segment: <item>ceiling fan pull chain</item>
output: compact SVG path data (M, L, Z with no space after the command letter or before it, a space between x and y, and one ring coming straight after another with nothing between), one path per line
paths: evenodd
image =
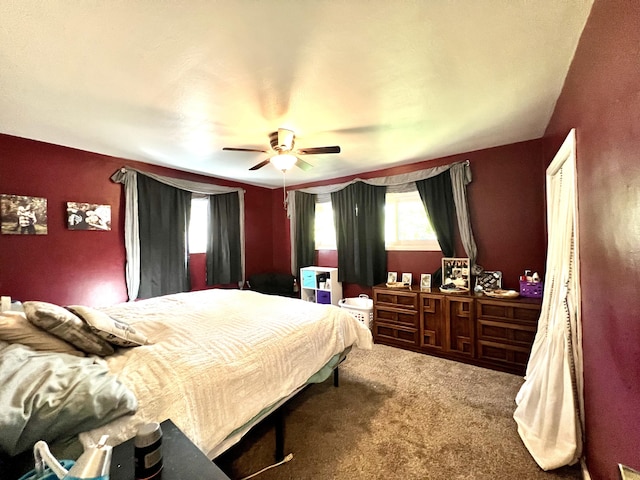
M286 194L286 171L283 170L282 172L283 176L283 206L285 210L287 209Z

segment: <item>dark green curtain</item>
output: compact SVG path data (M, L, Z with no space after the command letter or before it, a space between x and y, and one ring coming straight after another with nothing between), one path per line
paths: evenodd
M137 298L147 298L181 292L190 291L190 280L188 260L188 230L191 208L191 193L162 183L144 175L137 175L138 211L140 246L140 286Z
M239 197L237 191L226 194L209 195L209 223L210 233L208 237L206 258L207 270L207 285L215 285L236 283L242 280L241 242Z
M301 268L314 265L315 261L315 217L316 195L295 191L295 213L296 265L295 276L299 278L299 273Z
M455 215L455 205L452 190L450 171L448 170L436 176L415 182L422 201L425 207L434 229L441 249L444 257L455 257L455 246L454 231L456 218ZM440 267L434 272L432 284L436 286L440 285L442 281L442 272Z
M386 281L385 220L385 201L386 187L369 185L362 182L356 182L337 192L331 193L331 199L335 225L338 260L338 272L339 281L358 284L365 286L372 286Z

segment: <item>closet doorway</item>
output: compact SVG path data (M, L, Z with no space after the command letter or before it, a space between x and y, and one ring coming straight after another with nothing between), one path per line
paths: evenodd
M576 463L582 456L584 424L582 334L579 259L577 177L576 172L576 132L573 128L546 171L546 186L548 241L543 303L537 331L527 368L525 381L516 398L517 407L514 415L520 436L533 457L542 469L549 470Z

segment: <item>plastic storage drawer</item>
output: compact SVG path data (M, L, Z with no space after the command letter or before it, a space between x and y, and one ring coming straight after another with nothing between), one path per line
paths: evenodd
M316 282L316 273L313 271L307 270L303 270L303 274L302 283L303 288L315 288L317 287Z
M316 299L317 303L326 304L331 304L331 292L327 291L317 291L316 294Z

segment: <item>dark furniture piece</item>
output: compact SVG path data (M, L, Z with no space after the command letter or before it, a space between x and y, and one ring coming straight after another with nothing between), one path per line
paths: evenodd
M273 295L278 295L290 297L297 297L298 293L294 291L294 282L295 278L292 274L270 272L251 275L248 280L250 289L261 293Z
M537 323L540 313L542 300L538 298L523 298L508 299L457 293L444 293L437 289L421 289L415 286L408 288L389 288L383 284L374 287L374 321L373 332L375 342L424 353L431 354L480 366L522 375L524 374L537 328Z
M165 420L161 425L163 436L162 441L163 467L161 475L162 480L181 480L188 479L211 480L230 480L228 476L202 453L171 420ZM113 448L110 475L110 480L134 480L134 439L131 439Z

